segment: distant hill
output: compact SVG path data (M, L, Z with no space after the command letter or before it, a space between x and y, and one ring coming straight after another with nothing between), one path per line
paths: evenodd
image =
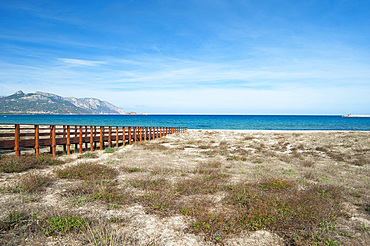
M18 91L12 95L0 97L0 113L27 113L50 114L124 114L124 110L104 101L94 98L85 98L63 97L54 94L36 91L35 93L25 93L22 91Z

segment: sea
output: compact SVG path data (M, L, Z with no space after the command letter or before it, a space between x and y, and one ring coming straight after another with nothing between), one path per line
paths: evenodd
M329 130L352 131L370 131L370 118L355 118L327 115L10 115L0 115L0 124L33 124L56 125L79 125L88 126L92 125L101 126L140 126L163 127L170 127L174 126L187 127L190 129L214 129L237 130Z

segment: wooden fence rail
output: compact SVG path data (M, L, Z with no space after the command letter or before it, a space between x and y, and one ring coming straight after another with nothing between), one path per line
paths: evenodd
M21 148L34 148L36 156L39 156L41 147L50 146L50 152L55 156L57 146L63 146L63 150L68 156L71 152L71 145L74 145L74 149L82 153L83 149L83 145L85 145L85 150L89 150L94 151L99 143L99 149L103 150L107 143L109 147L131 144L143 141L147 141L165 136L169 134L178 133L182 133L187 131L187 127L160 127L106 126L54 125L23 125L19 124L11 125L6 125L2 124L0 127L0 149L15 150L15 155L20 156Z

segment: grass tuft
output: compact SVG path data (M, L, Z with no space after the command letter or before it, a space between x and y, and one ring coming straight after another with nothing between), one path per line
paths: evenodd
M57 177L62 178L75 179L92 180L111 179L118 175L118 171L116 169L103 165L94 163L82 162L75 165L59 169L55 171Z
M54 180L54 178L52 178L48 175L44 175L36 172L29 172L29 173L21 175L18 180L15 187L12 190L15 192L22 192L35 193L41 191L46 187L50 185Z
M113 148L109 147L105 149L104 152L107 153L112 153L117 151L119 149L117 148Z
M59 165L64 163L64 161L60 160L49 155L44 155L42 156L37 157L31 156L5 156L1 157L0 162L0 172L10 173L15 172L22 172L31 169L37 169L44 168L48 166Z

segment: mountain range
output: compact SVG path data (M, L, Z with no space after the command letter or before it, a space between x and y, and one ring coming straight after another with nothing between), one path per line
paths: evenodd
M37 91L33 93L25 93L21 90L9 96L0 96L0 113L29 114L125 114L124 110L111 104L111 103L94 98L85 98L63 97L51 93L41 92Z

